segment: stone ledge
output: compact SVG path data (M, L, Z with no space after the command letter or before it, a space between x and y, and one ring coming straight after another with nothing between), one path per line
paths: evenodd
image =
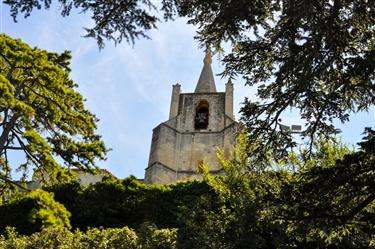
M225 95L226 92L195 92L193 93L180 93L180 95Z
M232 127L233 126L237 124L238 123L234 121L234 122L230 124L223 129L219 131L196 131L182 132L171 126L163 122L164 123L161 123L153 129L153 131L157 129L161 126L164 126L171 129L176 132L180 134L193 134L197 133L204 134L218 134L223 132L227 129ZM229 116L228 118L230 118Z
M200 174L196 171L192 170L177 170L173 169L170 167L162 163L157 161L158 162L155 162L151 165L146 168L145 170L147 170L155 166L159 165L168 170L178 174L178 173L191 174ZM223 170L221 169L219 170L210 170L209 173L217 174L218 173L223 172Z

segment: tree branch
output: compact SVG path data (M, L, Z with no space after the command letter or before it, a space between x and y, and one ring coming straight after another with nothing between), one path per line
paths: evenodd
M362 210L373 201L375 200L375 194L374 192L371 194L364 200L358 205L349 212L348 214L344 216L346 219L347 220L352 218L358 213Z
M0 153L1 155L3 151L6 143L8 139L9 134L16 122L18 118L18 116L14 115L5 126L2 133L0 137Z
M2 180L7 183L17 186L19 188L28 192L30 192L32 191L26 188L20 184L7 178L0 175L0 180Z

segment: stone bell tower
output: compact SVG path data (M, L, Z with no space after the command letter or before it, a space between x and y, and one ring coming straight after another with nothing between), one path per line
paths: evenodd
M181 93L181 86L177 84L173 86L169 118L169 120L162 123L153 129L153 133L148 166L145 175L145 183L166 184L189 178L199 178L200 176L197 169L200 162L205 161L207 164L211 173L216 174L220 174L221 170L219 162L216 155L218 147L226 151L230 150L235 140L236 131L238 126L234 119L233 112L233 83L229 80L227 84L225 92L217 92L211 66L211 52L208 50L204 59L204 65L197 84L194 93Z

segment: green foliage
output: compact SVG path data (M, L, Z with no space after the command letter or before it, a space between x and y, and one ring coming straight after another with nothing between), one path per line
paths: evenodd
M71 223L74 229L80 229L73 233L64 228L49 228L27 237L10 232L0 239L0 244L9 246L13 243L21 246L30 242L41 247L52 244L64 246L63 241L69 241L70 248L122 248L176 248L303 248L310 249L321 248L369 248L374 245L375 210L374 203L374 148L374 132L369 129L359 151L353 152L338 142L316 140L313 157L306 156L307 152L302 150L299 154L293 153L281 162L275 162L270 154L264 155L268 164L258 164L258 158L246 156L258 149L259 144L249 144L247 134L240 135L236 147L229 158L224 157L224 151L218 156L227 175L221 176L212 176L206 173L203 182L182 182L171 185L158 186L141 184L133 177L120 181L110 179L84 188L77 183L72 182L51 186L45 189L55 194L55 199L64 204L72 214ZM25 227L25 216L17 216L18 210L23 214L36 214L31 211L33 206L26 206L25 198L19 198L1 206L0 214L7 214L0 219L2 226L12 225L21 233L32 233L42 227ZM6 217L12 220L20 220L19 224L3 222ZM49 201L44 201L44 209L52 209ZM41 213L40 217L47 221L53 220ZM40 199L46 199L45 194L39 193ZM200 170L205 171L203 165Z
M177 245L176 241L177 237L177 229L162 229L158 230L156 226L151 224L147 222L142 224L139 230L140 238L140 242L145 249L177 249L176 245Z
M1 233L5 232L5 227L9 226L16 227L18 232L25 234L30 234L43 228L48 227L64 227L71 228L69 218L71 214L61 203L55 201L53 193L49 193L42 190L36 190L22 196L19 196L2 204L0 207Z
M280 159L287 155L287 148L295 145L289 133L280 129L285 112L295 107L305 122L306 129L301 134L311 140L312 145L317 134L324 134L326 139L338 132L332 121L348 122L350 113L368 110L375 102L375 89L374 85L375 75L375 29L375 2L365 0L337 0L333 1L319 0L312 1L306 0L299 1L289 0L274 1L268 0L242 1L228 1L195 0L176 3L180 15L190 17L189 22L198 26L198 39L201 43L212 44L220 51L222 43L229 41L233 49L224 56L223 62L225 66L223 76L235 77L241 76L246 80L246 84L257 89L258 102L247 98L241 110L245 124L249 131L249 143L263 143L255 155L260 157L269 150Z
M101 229L95 228L82 232L78 230L73 233L67 229L62 227L53 227L44 229L40 232L35 233L29 236L19 235L14 229L8 228L7 234L0 237L0 248L7 249L22 249L45 248L77 249L94 248L121 249L175 249L176 230L170 230L166 229L149 231L146 237L143 237L147 234L140 233L139 235L133 230L127 227L110 229Z
M86 1L76 0L73 1L59 0L59 4L61 5L61 12L62 16L67 16L73 7L78 9L84 13L90 13L95 25L89 28L85 28L86 32L85 37L95 38L100 48L104 48L104 40L107 39L112 41L116 44L120 43L123 39L130 43L134 43L135 39L140 38L148 38L146 31L156 27L156 24L159 19L154 15L153 11L155 8L153 1L147 0L138 1L120 2L113 0ZM35 8L39 9L43 7L49 9L53 0L40 1L28 0L15 1L13 0L7 0L3 2L11 6L11 14L15 22L19 12L24 13L24 17L28 17L33 9Z
M82 248L115 248L134 249L139 248L138 243L138 237L134 231L126 227L120 229L99 229L97 228L89 229L86 233L76 232L76 235L79 235Z
M375 179L375 155L374 151L375 143L375 132L368 128L364 143L360 143L361 149L356 152L351 152L340 145L333 145L325 141L318 144L314 159L307 160L302 158L295 160L296 164L304 166L291 182L285 185L281 197L289 205L280 208L279 215L289 222L288 231L298 238L308 237L324 245L339 245L343 248L350 248L367 247L374 242L374 237L369 236L375 232L374 227L375 189L374 185Z
M16 232L14 228L10 227L7 227L6 230L6 236L2 235L0 237L0 248L9 249L25 249L27 245L29 240L28 240L27 236L20 235Z
M184 242L188 245L182 248L187 248L191 247L195 244L200 243L200 248L279 248L288 243L288 237L286 233L286 225L278 222L274 222L275 209L278 205L280 192L284 183L293 176L288 172L273 167L275 167L272 155L268 154L263 155L266 160L259 162L256 156L251 157L253 151L257 149L262 144L249 144L247 138L247 134L240 134L237 141L237 145L232 152L229 158L224 156L224 151L219 152L219 157L222 166L226 173L223 177L215 177L205 174L205 180L219 195L221 202L217 213L213 210L207 209L203 215L204 219L198 223L194 222L200 217L198 216L192 217L192 221L186 230L190 231L194 231L193 236L187 234ZM206 242L203 238L209 238Z
M221 162L226 172L226 176L220 177L205 176L206 181L216 190L223 202L219 212L213 212L208 209L200 220L197 214L188 225L186 229L195 235L186 237L190 247L201 242L200 248L343 248L368 248L374 245L375 190L374 185L375 179L374 132L368 129L366 139L361 144L361 149L356 152L351 151L338 142L334 143L323 139L315 143L313 157L306 156L308 151L304 150L298 155L293 153L282 162L276 162L268 161L271 167L257 167L257 157L247 157L260 145L248 144L246 134L239 137L238 143L231 157L226 159L220 154ZM202 238L209 238L206 242Z
M29 213L29 218L32 223L40 222L42 224L42 228L50 226L65 226L71 228L69 220L70 213L67 211L63 205L55 201L53 197L54 197L52 193L49 193L42 190L36 190L28 194L26 198L30 198L35 203L36 207L32 209L30 215Z
M83 169L91 169L95 164L95 159L105 159L106 149L100 137L95 133L97 118L84 108L84 98L74 89L78 86L69 78L71 54L66 51L61 54L52 53L36 48L31 48L20 40L15 40L3 34L0 37L0 164L0 179L6 183L12 183L11 172L16 169L23 173L23 178L26 178L28 170L34 167L41 180L47 180L51 183L64 181L71 178L69 171L65 171L57 161L63 161L68 168L73 166ZM9 151L17 152L24 155L24 162L18 165L8 159Z
M238 147L229 159L219 156L227 176L213 177L206 174L205 179L210 186L200 193L192 184L192 195L184 195L189 188L184 185L157 187L145 187L130 180L119 183L102 183L81 191L72 199L94 208L92 212L81 208L80 204L70 204L75 214L82 213L82 217L76 218L77 225L123 225L125 221L135 226L137 221L149 221L162 227L173 226L179 228L177 245L182 248L367 248L375 246L374 193L375 138L374 131L367 129L367 136L359 151L353 152L333 141L334 135L337 131L332 123L336 120L347 122L351 113L368 110L374 104L375 48L375 6L374 1L361 0L307 1L279 0L230 1L214 0L163 0L160 5L166 19L176 16L183 16L198 27L198 40L203 44L212 44L219 52L223 42L231 42L232 50L222 58L226 68L222 75L232 77L243 76L249 86L256 86L259 101L246 100L241 112L249 133L239 139ZM135 0L120 4L115 1L60 1L63 15L67 15L73 6L84 11L91 11L95 26L87 30L87 36L96 38L101 48L105 39L121 42L122 38L132 42L139 36L146 36L145 31L154 27L157 19L151 11L153 7L151 1ZM280 129L284 112L291 108L297 109L306 123L302 135L310 139L310 147L298 155L287 150L295 145L289 132ZM14 99L15 92L5 74L0 77L0 100L2 105L16 113L20 110L32 118L37 110L26 103ZM29 0L15 1L7 0L14 18L21 12L28 16L34 8L50 7L51 1L37 1ZM24 137L33 143L29 150L50 162L47 152L51 150L36 133L28 129ZM13 73L11 63L0 61L1 67ZM2 158L2 168L7 173L10 168L8 162ZM78 151L73 145L71 151ZM65 141L60 136L57 141Z
M190 209L197 205L196 200L202 196L207 196L207 198L215 198L215 194L205 183L195 182L179 183L167 186L150 186L141 184L135 179L128 178L122 181L116 182L105 182L92 185L80 193L72 206L69 200L59 199L60 194L56 192L56 199L60 202L66 204L68 208L72 213L72 226L84 229L87 227L120 227L127 226L137 228L144 222L148 222L154 224L160 228L180 227L185 222L181 216L181 209Z
M271 153L263 155L265 159L259 165L258 156L249 157L261 144L249 144L247 134L241 134L230 157L224 157L224 151L220 152L219 157L226 176L210 176L201 164L201 169L204 174L204 181L181 182L170 185L159 186L142 184L133 177L121 180L108 179L85 188L75 182L64 183L47 187L46 190L54 193L55 199L64 205L72 213L71 222L73 229L80 229L73 234L66 229L60 237L53 235L59 230L51 230L52 223L63 225L62 219L58 221L53 217L60 217L62 212L55 208L49 195L44 192L36 192L7 202L0 206L0 223L2 227L9 225L13 226L22 234L30 234L40 229L44 223L44 227L51 227L29 237L14 234L1 237L0 243L13 243L22 245L26 240L41 244L62 243L63 237L73 245L80 244L87 248L115 248L125 244L130 248L242 248L312 248L368 248L374 245L375 210L374 167L374 132L369 129L359 151L351 151L339 142L334 143L323 139L316 140L312 156L306 156L308 152L302 149L299 153L292 153L282 161L274 161ZM56 210L38 212L39 209ZM35 199L30 203L31 196ZM35 210L36 203L39 208Z
M249 86L256 87L259 101L246 100L242 109L243 119L249 131L249 143L265 142L256 153L261 159L264 152L272 151L273 155L281 158L287 155L287 148L295 145L289 133L280 129L283 114L291 108L296 108L304 119L306 128L301 135L310 138L312 145L316 134L323 134L327 139L338 131L332 123L336 120L347 122L351 113L368 110L374 103L375 49L375 2L366 0L317 0L313 1L271 0L233 1L229 0L163 0L158 6L167 21L176 17L187 17L189 23L197 25L197 39L203 45L211 44L221 53L223 43L229 42L233 49L223 56L225 69L222 75L232 77L242 76ZM150 0L134 0L120 3L116 1L71 1L59 0L62 15L67 16L73 7L92 14L95 27L87 29L87 37L93 37L98 41L99 47L103 47L104 38L119 43L123 38L134 43L134 38L147 36L145 31L155 27L158 20L155 6ZM36 8L50 8L51 0L47 1L23 0L19 1L7 0L6 4L10 5L13 19L21 12L27 17Z
M25 249L32 248L59 248L63 249L78 248L82 248L80 245L81 241L80 241L65 227L48 227L50 228L45 228L41 231L33 234L27 237L17 235L26 241ZM9 231L6 236L10 236ZM6 240L5 243L9 241Z
M88 227L119 228L126 226L134 228L140 228L142 223L148 223L160 228L179 228L185 226L186 219L193 210L198 210L207 208L216 209L217 196L213 190L204 182L184 182L163 186L152 186L139 183L133 176L121 181L109 181L93 184L86 188L82 187L78 182L71 182L49 186L43 189L54 194L54 199L63 205L71 214L70 223L74 230L78 228L85 231ZM34 226L30 225L26 220L29 216L27 214L31 213L36 215L43 216L45 211L39 212L33 210L35 202L31 202L30 195L18 197L16 200L11 200L0 206L0 210L4 210L3 215L0 214L0 225L4 227L7 226L13 226L17 228L18 232L29 234L39 230L41 224ZM32 195L39 195L47 192L36 192ZM208 206L200 200L205 200L211 204ZM49 219L46 215L45 220ZM43 208L48 210L48 207Z

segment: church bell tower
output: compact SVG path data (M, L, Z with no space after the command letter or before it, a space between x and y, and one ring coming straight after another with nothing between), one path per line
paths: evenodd
M169 119L153 129L153 133L148 166L145 175L145 183L150 184L154 183L159 184L166 184L190 178L199 178L201 177L197 170L199 163L206 162L212 174L221 174L221 168L216 155L217 151L216 147L229 151L234 143L236 132L238 125L234 120L233 111L233 83L229 80L227 84L225 92L217 92L211 65L212 60L210 50L207 50L204 60L204 65L195 89L194 93L181 93L181 87L179 84L173 85L170 110Z

